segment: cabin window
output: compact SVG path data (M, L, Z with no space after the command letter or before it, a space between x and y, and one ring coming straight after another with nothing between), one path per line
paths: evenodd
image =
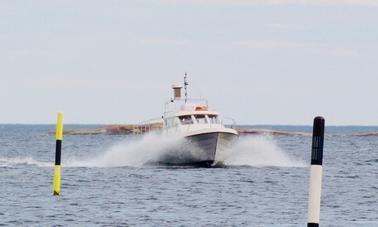
M193 120L191 116L192 115L188 115L184 116L181 116L179 117L181 124L185 125L192 124L193 124Z
M220 124L219 120L217 115L210 115L208 116L211 123L214 124Z
M195 118L198 124L207 124L208 122L205 115L195 115Z

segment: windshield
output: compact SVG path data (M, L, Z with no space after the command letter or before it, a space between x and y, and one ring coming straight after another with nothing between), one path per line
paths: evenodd
M195 118L198 124L207 124L208 122L205 115L195 115Z
M208 116L211 124L220 124L220 122L217 115L210 115Z
M179 117L181 124L185 125L189 124L193 124L193 121L191 115L187 115L185 116L181 116Z

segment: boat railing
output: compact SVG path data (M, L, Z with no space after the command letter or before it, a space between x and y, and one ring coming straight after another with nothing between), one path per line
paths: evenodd
M166 115L170 113L180 111L182 106L182 104L191 104L199 106L206 106L208 109L208 101L207 99L199 98L188 98L185 103L185 99L172 99L172 100L165 103L165 106L164 115Z
M138 123L139 124L134 125L133 130L134 134L142 134L155 130L159 129L162 127L163 123L161 118L154 118L152 119Z
M153 118L139 123L141 125L151 124L155 124L162 123L163 122L162 117L155 117L157 118Z
M227 128L230 128L235 129L236 127L236 123L235 119L234 119L230 117L223 117L221 121L222 125L223 125Z

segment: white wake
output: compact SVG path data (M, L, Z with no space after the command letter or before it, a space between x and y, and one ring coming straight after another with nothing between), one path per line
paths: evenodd
M78 158L74 156L68 157L64 155L64 146L62 153L62 167L119 167L127 166L134 167L141 167L147 164L161 160L165 156L171 147L179 147L187 152L195 153L198 149L194 147L188 147L189 144L182 139L162 136L155 134L148 134L137 139L128 139L122 142L118 143L107 149L102 153L90 158ZM280 148L272 138L264 137L249 136L240 138L226 154L223 163L227 166L240 166L263 167L275 166L278 167L306 167L305 163L301 160L290 156L282 149ZM0 157L0 166L34 165L40 167L51 167L55 164L53 162L39 161L31 157L4 158Z
M289 156L284 150L280 148L277 144L271 137L253 136L247 136L249 137L240 138L239 140L229 152L227 156L224 161L224 165L235 166L242 166L265 167L271 166L282 167L305 167L306 165L303 161L293 157Z

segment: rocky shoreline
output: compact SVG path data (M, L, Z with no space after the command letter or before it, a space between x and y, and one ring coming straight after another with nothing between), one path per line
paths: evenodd
M368 132L370 133L365 133L355 134L352 136L367 137L378 137L378 132Z
M106 125L101 127L95 128L91 128L69 129L64 131L64 135L139 135L154 131L159 131L162 127L162 123L153 123L151 124L128 124L110 125ZM235 130L241 135L257 135L280 136L298 136L307 137L312 136L310 132L283 131L277 130L248 127L236 127ZM367 137L378 137L378 132L367 132L365 133L347 134L348 136ZM338 134L328 134L328 136L338 136ZM50 132L50 134L54 134L56 132Z

